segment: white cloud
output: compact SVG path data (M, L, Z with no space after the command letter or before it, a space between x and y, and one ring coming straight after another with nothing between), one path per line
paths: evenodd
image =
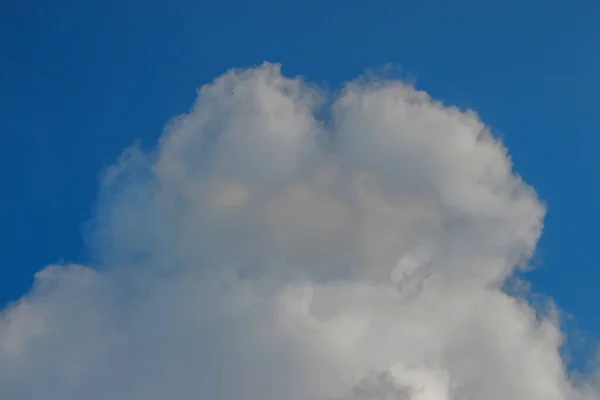
M533 190L514 173L506 150L474 113L447 107L400 81L361 80L349 83L332 104L330 121L316 120L325 103L318 90L300 80L282 77L278 65L266 64L257 68L229 72L201 89L193 109L168 126L155 152L147 153L133 146L104 176L93 245L100 261L94 269L83 266L50 266L38 273L33 291L3 312L0 321L0 398L8 400L143 399L355 400L380 399L435 400L575 400L600 398L589 385L572 383L558 352L564 338L553 316L538 316L526 302L509 296L500 289L516 267L525 264L534 251L546 212Z

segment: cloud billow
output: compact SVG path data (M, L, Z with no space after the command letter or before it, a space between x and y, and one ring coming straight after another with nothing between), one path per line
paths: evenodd
M514 172L507 151L473 112L445 106L407 84L393 80L363 79L348 83L333 100L305 81L283 77L278 65L268 64L245 70L232 70L200 89L193 109L171 121L153 152L132 147L103 175L99 205L90 242L99 264L91 266L49 266L38 273L32 291L2 312L0 319L0 398L8 400L144 399L353 400L388 399L425 400L598 400L592 384L573 383L559 352L564 338L554 314L539 315L525 300L508 295L502 290L508 278L531 258L542 230L545 208L531 188Z

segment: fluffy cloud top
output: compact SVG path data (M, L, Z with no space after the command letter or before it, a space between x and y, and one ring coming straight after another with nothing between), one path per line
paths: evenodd
M590 384L573 384L558 351L564 338L552 313L539 316L526 301L509 296L502 289L516 267L526 265L539 239L545 210L533 190L514 173L506 150L474 113L445 106L401 81L366 79L350 82L332 102L303 80L283 78L278 65L266 64L254 69L230 71L199 90L195 107L168 125L156 149L150 153L133 146L105 173L91 242L99 263L94 266L49 266L38 273L31 292L0 315L0 396L3 400L208 399L239 400L565 400L600 399Z

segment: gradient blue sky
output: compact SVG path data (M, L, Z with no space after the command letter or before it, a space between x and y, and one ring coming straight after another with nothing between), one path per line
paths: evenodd
M553 297L561 307L575 316L575 324L586 334L600 336L600 321L598 317L600 270L596 256L600 215L600 162L598 156L600 125L597 95L600 91L600 3L596 0L540 0L489 2L471 0L447 1L232 1L143 1L7 0L0 7L0 305L17 298L27 290L35 272L50 263L61 261L86 262L84 223L90 218L96 194L98 173L137 138L152 146L166 121L178 113L185 112L195 99L195 89L232 67L246 67L266 60L282 63L285 75L302 74L311 80L333 88L369 68L391 63L401 66L402 75L416 81L417 87L448 103L475 109L508 146L517 169L550 207L537 259L540 268L528 276L535 289Z

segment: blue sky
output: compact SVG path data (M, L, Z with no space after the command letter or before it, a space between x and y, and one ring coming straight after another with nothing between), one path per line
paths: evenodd
M232 67L247 67L265 60L282 63L285 75L301 74L314 82L333 88L370 68L392 63L401 66L402 75L416 82L417 87L448 103L475 109L507 145L517 170L550 207L536 261L541 267L528 275L535 289L554 298L561 307L575 316L578 326L586 333L600 337L600 320L598 316L600 271L596 256L597 228L600 221L599 148L600 116L596 109L600 82L600 3L592 0L483 2L474 0L405 2L277 1L102 1L5 1L0 9L0 44L3 56L0 67L0 305L17 298L28 290L34 273L47 264L59 261L84 262L89 258L85 245L85 223L91 216L96 196L98 174L137 138L151 146L159 136L166 121L191 107L197 88Z

